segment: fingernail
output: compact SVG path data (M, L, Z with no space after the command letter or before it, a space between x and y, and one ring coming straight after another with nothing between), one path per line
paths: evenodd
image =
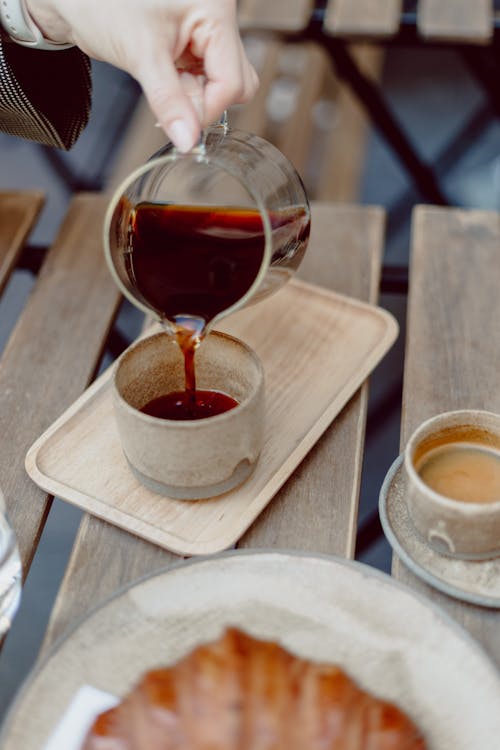
M168 135L178 150L184 153L189 151L194 145L194 141L184 121L179 119L180 120L175 120L167 126L166 130Z

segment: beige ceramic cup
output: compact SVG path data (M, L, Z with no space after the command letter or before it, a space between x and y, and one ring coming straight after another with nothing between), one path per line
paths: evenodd
M429 545L439 553L456 558L471 559L485 559L500 556L500 500L491 502L468 502L453 499L437 492L424 482L416 468L422 466L426 455L439 448L458 443L469 444L500 452L500 415L480 410L461 410L437 415L423 423L411 436L404 453L404 463L407 480L407 503L410 516L416 529Z
M118 361L113 380L114 407L123 451L132 471L141 483L155 492L179 499L193 500L211 497L224 493L244 482L253 472L261 450L264 413L264 377L262 365L256 354L240 340L222 333L209 333L196 352L196 388L220 391L236 399L239 405L226 412L207 418L189 421L168 420L144 414L139 410L150 401L167 393L184 389L184 361L180 348L167 333L159 333L133 344Z

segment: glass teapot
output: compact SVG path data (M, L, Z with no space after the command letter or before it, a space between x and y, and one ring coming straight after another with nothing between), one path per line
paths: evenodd
M303 184L294 167L278 149L260 137L229 128L225 116L221 122L206 129L198 146L186 154L178 152L172 144L167 145L125 179L112 198L105 217L104 238L106 258L113 276L124 294L136 307L157 317L173 332L186 325L202 337L221 317L278 289L289 279L299 265L307 246L310 226L310 208Z

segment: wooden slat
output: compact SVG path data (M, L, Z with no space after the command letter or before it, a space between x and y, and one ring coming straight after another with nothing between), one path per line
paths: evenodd
M229 113L229 119L230 127L241 129L265 138L268 123L267 112L267 103L270 90L278 71L278 64L283 44L275 38L271 38L266 42L261 40L265 48L262 64L256 68L259 78L259 87L253 99L243 107L238 107Z
M360 184L365 163L366 148L369 129L369 121L358 99L347 84L341 84L336 100L337 121L331 129L325 146L319 174L316 196L319 201L354 201L358 199ZM384 53L380 47L366 44L352 44L351 53L362 71L368 76L375 79L379 78L382 72Z
M500 381L498 376L500 363L500 294L500 216L495 212L442 209L421 206L414 211L406 360L405 365L402 430L402 449L415 428L427 418L437 413L460 408L476 408L500 412ZM500 612L461 603L435 591L411 574L398 559L394 558L393 572L396 577L420 591L444 608L474 634L500 666Z
M298 87L295 110L287 122L285 130L277 140L276 145L292 162L299 173L304 173L307 163L310 147L311 136L313 129L313 121L311 115L311 110L320 97L325 77L329 70L329 61L323 50L312 42L301 45L304 56L304 65L298 80Z
M241 546L295 547L352 556L353 552L367 392L364 386L345 409L241 542ZM161 549L87 516L83 520L52 616L43 651L91 607L111 595L115 590L138 577L171 564L176 558ZM305 279L366 300L375 300L380 268L384 218L382 209L366 207L334 206L324 204L313 207L313 227L311 241L300 274Z
M315 130L314 120L312 113L314 106L321 98L328 76L332 84L332 76L329 59L321 47L314 43L309 42L293 44L280 41L273 37L265 39L253 35L254 42L261 42L265 51L261 64L256 67L260 80L259 90L253 100L243 107L236 108L229 116L230 126L258 134L270 141L283 153L287 156L301 174L305 173L310 159ZM286 99L292 99L283 103L279 90L281 85L289 90Z
M402 4L402 0L329 0L325 14L324 27L326 32L337 36L382 37L388 37L393 35L398 31Z
M428 39L485 44L490 41L493 31L493 0L419 0L418 8L417 23L420 34Z
M241 29L261 29L290 32L299 32L307 26L314 7L314 0L272 0L239 0L238 7L238 21Z
M321 552L349 557L354 557L358 504L368 392L366 383L344 409L320 441L304 460L296 472L259 517L237 546L249 548L266 548L277 547ZM313 225L313 242L300 269L300 277L372 303L377 299L384 230L384 212L380 208L324 204L316 204Z
M33 191L31 192L0 192L0 295L1 295L13 269L27 237L42 207L44 199L42 192Z
M85 387L93 373L119 300L119 294L104 261L100 231L106 202L103 197L82 196L74 200L57 239L45 262L34 290L7 344L0 363L0 408L3 440L0 455L0 478L12 523L17 535L25 574L31 562L48 510L47 496L27 478L24 468L24 457L30 445Z

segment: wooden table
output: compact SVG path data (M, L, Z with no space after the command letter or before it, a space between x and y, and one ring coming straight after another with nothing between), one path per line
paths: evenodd
M19 542L25 574L30 567L52 500L29 480L23 467L27 448L92 380L121 299L104 263L101 234L106 197L88 194L75 197L58 236L43 263L34 286L0 361L0 410L3 440L0 456L0 481ZM475 407L500 411L498 356L500 341L500 217L497 213L417 207L414 214L403 408L402 445L419 422L432 414L452 408ZM238 544L239 548L288 548L354 557L357 513L367 411L367 388L366 384L351 400L304 461ZM84 516L46 634L44 651L88 610L130 581L171 564L175 556L93 517ZM301 277L364 300L376 303L383 246L384 214L381 208L326 204L313 205L313 228L310 247L300 272ZM42 203L40 194L0 194L0 290L7 281ZM420 582L395 559L394 575L439 604L474 634L500 666L500 612L464 604L436 592Z

